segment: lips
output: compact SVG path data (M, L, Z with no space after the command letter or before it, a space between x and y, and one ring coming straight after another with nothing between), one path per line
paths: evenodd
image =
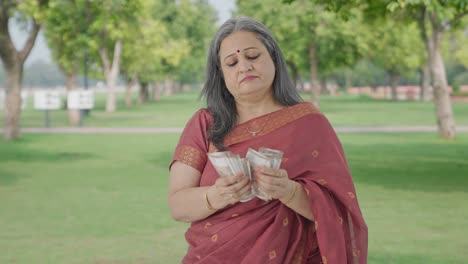
M257 78L257 76L249 75L247 76L245 76L242 80L241 82L252 80Z

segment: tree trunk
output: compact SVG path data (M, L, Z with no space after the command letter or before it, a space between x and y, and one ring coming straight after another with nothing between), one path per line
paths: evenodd
M160 99L160 86L158 82L154 82L152 85L152 90L153 88L152 95L152 99L154 102L158 102Z
M397 92L399 82L400 80L400 74L393 72L389 72L390 82L391 89L392 93L392 97L391 97L393 101L397 101L398 99L398 90Z
M180 93L181 89L181 83L177 81L175 81L174 84L174 90L176 94Z
M5 10L0 11L0 57L6 73L5 106L4 105L3 118L4 138L7 140L13 140L19 137L19 125L21 110L21 88L23 65L30 52L34 45L38 33L40 29L40 25L33 20L33 27L24 45L22 50L18 51L15 47L9 33L8 26L9 17L10 13L8 9L12 6L5 5L2 6Z
M438 31L433 21L433 31L431 40L433 41L433 52L431 55L432 60L430 64L433 84L433 89L434 99L439 135L444 138L449 139L455 138L456 134L455 128L456 129L452 111L452 107L448 90L447 89L447 84L445 68L441 52L441 44L443 33L442 31Z
M141 82L140 84L139 95L138 100L139 104L143 104L148 102L149 96L149 86L147 82Z
M19 125L21 110L21 88L22 70L22 66L18 64L6 70L7 75L6 78L5 104L4 109L4 120L3 124L4 130L4 138L7 140L11 140L15 139L19 137Z
M296 90L298 87L298 82L297 84L299 77L299 73L297 67L294 63L290 62L288 62L289 67L291 70L291 75L294 87Z
M132 97L132 92L138 81L138 78L136 74L134 74L131 78L127 78L127 84L125 96L125 104L127 108L133 107L132 106L133 102Z
M433 92L433 99L435 106L436 116L439 135L444 138L449 139L454 139L456 134L455 127L455 122L453 116L451 103L448 91L447 90L447 83L444 63L442 58L441 49L441 45L444 28L440 24L435 15L428 13L424 6L420 11L418 22L422 40L425 44L427 52L432 82ZM431 26L431 31L427 30L426 25L426 19L429 19ZM428 32L433 32L430 38Z
M66 88L67 92L70 92L77 89L77 72L72 72L74 73L65 73L66 83ZM68 120L69 126L79 126L80 122L80 110L78 109L68 109Z
M132 79L127 79L126 87L125 92L125 106L128 108L132 107L132 88L133 84Z
M429 101L431 98L429 91L430 93L430 70L428 65L427 64L423 65L419 68L420 74L420 100L423 101Z
M313 39L309 47L309 52L310 70L311 92L311 101L318 109L319 105L319 98L320 90L318 78L317 69L318 62L316 56L316 44L314 40Z
M106 112L115 112L116 108L116 96L115 87L117 79L119 73L121 50L121 40L117 40L114 47L114 51L112 65L109 59L106 49L103 47L99 48L99 53L101 58L103 62L106 79L107 91L106 108Z
M185 82L182 86L182 91L185 92L190 92L192 90L192 86L190 84L186 83Z
M165 95L168 96L172 95L174 91L174 80L170 79L166 79L164 85L164 87Z
M107 77L106 78L107 89L106 106L106 112L115 112L116 108L116 99L115 84L116 82L113 76L109 76Z
M345 77L345 91L349 91L348 90L351 86L352 81L351 80L351 72L349 68L347 68L344 73Z

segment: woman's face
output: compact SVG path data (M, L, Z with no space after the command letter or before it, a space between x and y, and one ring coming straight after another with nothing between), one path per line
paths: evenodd
M237 99L270 96L273 82L275 75L275 66L269 53L261 41L257 38L255 33L244 31L237 31L228 36L221 42L219 55L225 83L230 93Z

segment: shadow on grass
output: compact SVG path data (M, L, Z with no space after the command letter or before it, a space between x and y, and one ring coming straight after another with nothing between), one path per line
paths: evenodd
M91 159L96 157L92 153L75 152L56 152L40 151L36 149L32 150L33 149L24 148L16 146L13 150L7 147L0 149L0 163L13 162L45 162L70 161L74 161L86 159Z
M439 144L432 142L425 144L386 144L356 145L350 144L346 146L347 153L352 174L355 181L360 183L383 186L384 188L407 190L439 192L451 192L455 191L464 192L468 192L468 144Z
M51 163L64 162L75 162L79 160L90 159L96 158L94 157L96 156L89 153L69 152L50 152L34 150L22 147L23 146L17 146L13 149L2 147L0 150L0 186L5 185L10 185L14 183L19 179L26 176L15 171L15 166L27 166L28 163L39 162ZM17 162L22 165L13 164Z
M24 176L19 174L16 172L9 170L7 170L0 168L0 186L3 186L10 185L14 183L20 178L24 178Z

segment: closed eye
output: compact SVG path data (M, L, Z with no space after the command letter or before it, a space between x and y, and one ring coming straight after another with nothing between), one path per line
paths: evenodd
M246 58L250 60L254 60L258 58L260 55L259 53L258 55L252 56L246 56Z
M257 59L261 54L256 54L258 55L250 56L245 56L247 60L253 61ZM226 64L229 67L234 67L237 63L239 61L235 60Z
M227 64L228 67L232 67L236 65L237 63L237 61L229 64Z

